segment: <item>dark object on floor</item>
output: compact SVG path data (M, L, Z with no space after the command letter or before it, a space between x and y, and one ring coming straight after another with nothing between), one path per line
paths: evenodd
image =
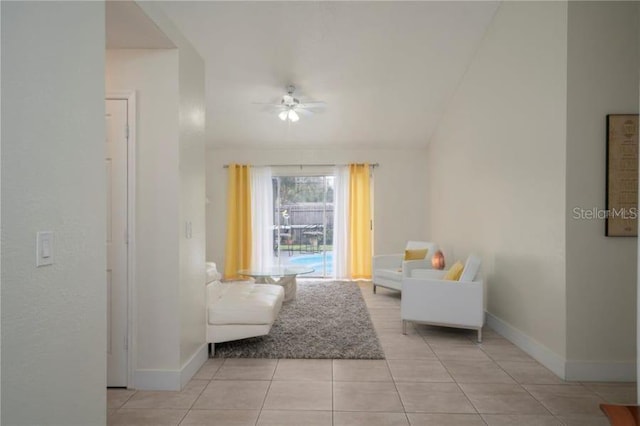
M607 416L612 426L636 426L640 425L640 411L638 406L631 405L600 404L600 408Z

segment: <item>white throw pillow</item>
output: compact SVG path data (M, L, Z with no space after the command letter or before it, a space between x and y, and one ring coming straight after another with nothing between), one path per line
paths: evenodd
M470 255L467 260L465 264L464 268L459 281L464 282L469 282L474 281L479 271L481 263L481 259L477 256L473 255Z

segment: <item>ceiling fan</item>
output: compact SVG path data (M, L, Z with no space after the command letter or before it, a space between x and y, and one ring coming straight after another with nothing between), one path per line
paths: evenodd
M283 121L289 120L291 122L296 122L300 119L299 114L306 115L311 115L314 113L313 109L324 108L327 103L320 101L311 101L301 102L294 96L295 88L294 84L287 87L287 94L283 95L279 103L260 103L256 102L253 104L265 105L274 108L279 111L278 117Z

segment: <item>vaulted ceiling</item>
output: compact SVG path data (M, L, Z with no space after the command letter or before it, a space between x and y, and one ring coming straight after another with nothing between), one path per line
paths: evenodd
M133 49L137 48L150 49L167 49L176 47L171 41L142 10L134 1L107 1L105 4L105 23L106 35L105 40L107 49Z
M498 6L498 2L206 2L177 1L161 3L165 12L202 55L206 64L207 113L207 141L211 146L376 146L380 147L425 146L448 102L462 77ZM328 104L324 111L294 123L280 121L275 114L252 102L278 102L289 83L296 84L299 100L322 100Z

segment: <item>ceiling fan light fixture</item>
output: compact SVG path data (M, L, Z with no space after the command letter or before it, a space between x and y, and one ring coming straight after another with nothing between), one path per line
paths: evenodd
M325 102L309 100L301 103L294 95L295 88L292 84L287 87L287 94L283 95L279 103L268 103L254 102L254 104L263 105L277 108L278 113L278 117L281 121L298 122L300 119L300 114L307 116L314 113L313 109L326 106Z

